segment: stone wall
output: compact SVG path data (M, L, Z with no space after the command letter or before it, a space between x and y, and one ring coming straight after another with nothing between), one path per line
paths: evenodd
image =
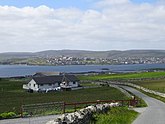
M118 85L124 85L133 87L139 89L148 93L149 93L160 96L164 98L165 98L165 93L161 93L153 90L148 89L138 85L132 83L128 83L118 82L106 81L106 83L111 84L115 85L113 84Z
M108 111L111 107L115 107L119 106L119 103L109 103L111 104L106 103L105 104L101 104L93 105L87 107L75 112L71 113L67 113L62 115L58 118L54 120L48 122L45 124L88 124L90 122L91 118L94 113L103 113Z

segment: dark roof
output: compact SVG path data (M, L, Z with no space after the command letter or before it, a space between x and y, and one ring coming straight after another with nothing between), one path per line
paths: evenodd
M54 75L56 76L51 76L37 77L33 77L33 80L38 84L47 84L60 83L64 80L73 82L78 81L80 80L75 76L73 75Z
M63 80L70 81L72 82L79 81L79 80L76 76L72 75L61 75L63 76Z
M60 75L60 72L36 72L33 76L33 77L37 77L50 76Z

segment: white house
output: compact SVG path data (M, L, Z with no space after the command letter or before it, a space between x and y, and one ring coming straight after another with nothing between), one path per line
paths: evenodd
M75 88L79 86L79 80L76 76L72 75L56 75L54 76L49 76L37 77L33 77L29 83L25 85L23 85L23 89L28 89L26 90L30 89L34 91L45 91L50 89L55 90L58 88L66 89L70 89Z

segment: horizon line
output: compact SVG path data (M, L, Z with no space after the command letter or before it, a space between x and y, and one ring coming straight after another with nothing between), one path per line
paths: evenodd
M5 53L35 53L39 52L52 51L86 51L97 52L101 52L116 51L165 51L165 49L134 49L120 50L116 49L110 50L92 50L78 49L49 49L47 50L33 51L14 51L0 52L0 54Z

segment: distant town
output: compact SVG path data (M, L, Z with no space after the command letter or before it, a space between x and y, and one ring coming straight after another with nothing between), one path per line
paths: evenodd
M115 59L103 58L96 58L80 57L82 58L75 57L69 56L71 57L65 56L60 56L58 57L41 57L23 58L15 58L9 59L2 61L0 61L0 64L7 64L11 65L15 64L30 65L93 65L91 64L98 65L102 65L111 64L109 65L118 64L144 64L165 63L165 57L147 57L142 58L136 57L120 57Z
M165 63L165 50L137 50L117 51L94 51L76 50L47 50L49 51L44 51L32 53L28 52L29 53L18 53L20 52L12 53L0 53L0 64L7 65L19 64L28 65L106 65L125 64L152 64Z

